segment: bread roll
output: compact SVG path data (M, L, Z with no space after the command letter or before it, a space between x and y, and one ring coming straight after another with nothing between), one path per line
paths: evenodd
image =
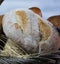
M43 19L38 15L33 12L34 11L28 10L26 10L22 9L24 10L16 9L18 10L14 10L9 12L4 15L3 19L3 23L1 24L3 24L3 28L4 32L8 38L12 39L14 42L15 43L19 45L21 47L26 51L29 53L45 53L46 51L46 53L50 51L50 52L53 51L57 50L57 48L55 48L55 46L58 42L57 43L58 39L58 36L59 38L58 33L55 29L53 25L48 21Z

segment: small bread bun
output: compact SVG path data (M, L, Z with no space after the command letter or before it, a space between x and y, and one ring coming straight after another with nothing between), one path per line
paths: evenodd
M3 28L4 32L8 38L12 39L14 42L15 43L19 45L21 47L26 51L29 53L45 53L46 51L46 53L50 51L50 52L58 49L54 47L56 46L55 45L59 42L57 42L58 40L58 36L59 38L58 33L55 29L53 25L48 21L43 19L38 15L32 11L30 10L22 10L18 9L16 10L10 11L10 12L5 14L3 18Z
M32 8L28 8L37 14L42 17L42 14L41 9L40 9L37 7L30 7Z

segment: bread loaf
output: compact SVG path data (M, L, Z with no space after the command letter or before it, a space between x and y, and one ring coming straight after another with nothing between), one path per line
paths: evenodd
M4 15L2 25L3 23L3 28L4 32L8 38L12 39L14 42L15 43L19 45L21 47L26 51L29 53L43 53L53 51L58 49L56 48L55 47L58 42L57 42L59 37L58 34L58 33L55 29L53 25L48 21L41 18L41 17L30 10L26 10L22 9L24 10L16 9L18 10L14 10L9 12Z

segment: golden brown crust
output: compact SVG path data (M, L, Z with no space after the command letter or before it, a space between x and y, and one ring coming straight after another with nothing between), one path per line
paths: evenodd
M38 15L42 17L41 9L40 9L37 7L33 7L29 8L29 9L38 14Z
M47 19L56 27L60 28L60 15L55 15L57 16L52 16Z

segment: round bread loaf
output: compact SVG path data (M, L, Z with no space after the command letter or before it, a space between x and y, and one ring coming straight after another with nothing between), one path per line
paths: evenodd
M18 10L14 10L9 12L4 15L2 25L3 23L3 28L4 32L8 38L12 39L14 42L15 43L19 45L21 47L26 51L29 53L46 53L44 52L48 53L46 52L57 50L57 48L55 48L55 47L58 42L57 42L59 37L58 34L58 33L55 29L53 25L48 21L43 19L38 15L33 12L34 11L28 10L26 10L22 9L24 10L16 9Z

